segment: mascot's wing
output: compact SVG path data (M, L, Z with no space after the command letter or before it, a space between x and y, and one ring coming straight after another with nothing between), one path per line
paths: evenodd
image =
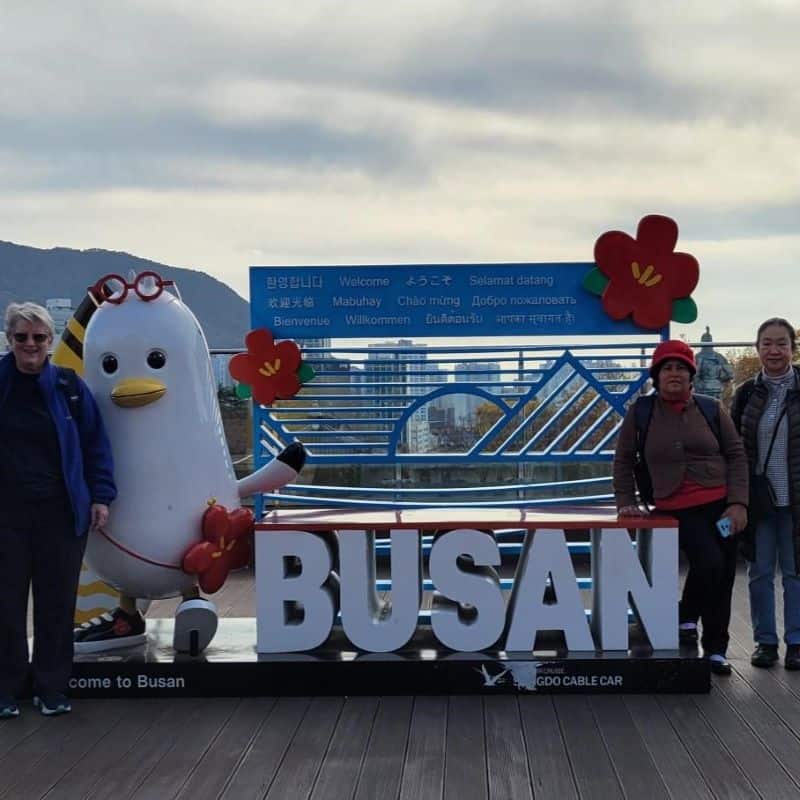
M278 456L255 472L237 482L238 496L242 498L257 493L273 491L282 487L294 480L304 465L306 456L305 450L300 442L293 442L284 449Z

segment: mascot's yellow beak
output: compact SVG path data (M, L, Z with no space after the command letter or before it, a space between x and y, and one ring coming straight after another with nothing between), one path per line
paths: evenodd
M121 381L114 387L111 393L111 399L117 405L124 408L140 407L154 402L161 398L166 392L166 387L159 381L148 378L129 378Z

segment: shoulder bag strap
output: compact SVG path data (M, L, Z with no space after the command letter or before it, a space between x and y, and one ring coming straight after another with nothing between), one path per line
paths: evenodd
M761 474L766 474L767 465L771 456L780 423L781 423L783 417L786 413L786 404L784 404L774 426L769 446L762 468Z

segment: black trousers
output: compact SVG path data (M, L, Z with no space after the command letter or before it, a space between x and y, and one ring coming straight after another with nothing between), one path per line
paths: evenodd
M731 600L736 571L738 547L736 537L721 538L715 524L728 504L724 500L670 513L677 517L679 524L679 544L688 561L689 566L679 607L680 623L702 621L702 645L706 655L716 654L725 655L729 640L728 630L731 611Z
M75 536L72 512L66 503L43 503L15 509L13 522L9 524L0 514L0 694L15 697L27 689L27 680L30 674L34 694L45 695L66 692L72 669L74 613L81 566L87 536ZM29 656L26 626L29 590L32 586L34 640L32 662L28 663Z

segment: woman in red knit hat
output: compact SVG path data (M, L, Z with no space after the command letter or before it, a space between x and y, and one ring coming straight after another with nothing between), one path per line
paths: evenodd
M614 489L619 516L634 516L649 513L639 502L644 487L636 483L634 468L637 458L637 436L644 439L643 456L652 484L652 497L646 498L658 511L676 517L679 522L679 543L689 565L679 609L680 637L683 643L697 642L697 621L702 621L702 646L715 674L730 674L731 668L726 659L732 591L736 572L737 544L735 536L747 526L748 466L743 444L730 417L717 401L703 396L699 401L693 396L692 381L696 371L694 352L685 342L669 339L658 346L653 355L650 372L655 390L646 430L637 431L635 403L631 404L621 426L614 463ZM723 536L716 524L724 519L731 535Z

